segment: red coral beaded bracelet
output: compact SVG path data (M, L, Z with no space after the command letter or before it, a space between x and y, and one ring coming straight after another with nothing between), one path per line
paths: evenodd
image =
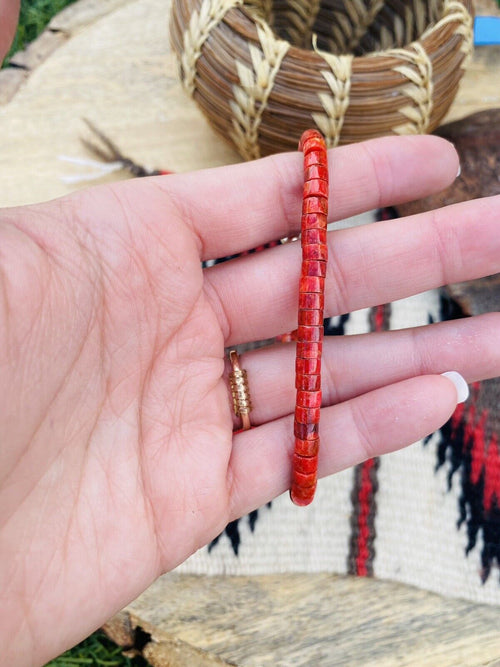
M323 331L324 286L327 261L328 167L326 142L318 131L312 129L304 132L299 143L299 149L304 153L304 184L301 226L302 263L299 294L298 327L296 333L296 402L294 424L295 446L290 497L296 505L307 505L312 502L316 490L319 443L319 425L321 401L321 363Z

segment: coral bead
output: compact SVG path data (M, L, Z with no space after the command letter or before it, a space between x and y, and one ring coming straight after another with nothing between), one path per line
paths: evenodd
M319 450L319 436L318 438L309 440L305 439L295 438L295 453L299 456L309 457L316 456Z
M312 229L322 229L326 230L327 226L327 214L320 212L309 212L303 214L301 218L301 230L302 234L305 230Z
M319 244L323 245L327 245L327 230L322 228L307 228L302 230L301 237L301 244L302 246Z
M318 440L319 423L315 422L304 424L295 421L294 426L294 434L297 439L304 440Z
M298 325L319 326L323 326L323 312L317 309L315 310L300 310L298 317Z
M316 456L307 457L294 454L293 463L294 469L298 472L306 475L315 474L317 473L318 460Z
M295 420L300 423L319 423L320 415L320 408L307 408L297 405L296 404L295 411Z
M303 358L297 357L296 360L295 370L297 375L319 375L321 372L321 357L315 358Z
M302 213L304 215L312 213L319 213L327 215L328 211L328 200L323 197L318 197L312 196L306 198L303 200Z
M319 310L323 313L324 305L324 293L305 293L299 291L299 310L303 309L312 310Z

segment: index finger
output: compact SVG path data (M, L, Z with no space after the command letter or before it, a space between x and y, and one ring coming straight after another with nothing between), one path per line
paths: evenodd
M206 260L230 255L254 248L270 241L297 234L300 230L303 181L302 155L298 152L274 155L257 161L202 171L197 173L173 175L157 181L185 221L199 237L201 258ZM339 220L374 208L410 201L442 190L455 179L458 168L458 158L455 150L449 142L434 136L409 136L405 137L387 137L329 150L330 180L330 205L329 222Z

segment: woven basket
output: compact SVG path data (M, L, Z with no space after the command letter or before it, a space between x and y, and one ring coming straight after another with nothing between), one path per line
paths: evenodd
M327 139L329 146L354 142L382 135L431 132L440 123L456 94L459 82L472 51L472 0L173 0L170 28L172 45L178 57L182 82L220 134L232 141L244 159L254 159L266 154L295 149L302 131L316 125Z

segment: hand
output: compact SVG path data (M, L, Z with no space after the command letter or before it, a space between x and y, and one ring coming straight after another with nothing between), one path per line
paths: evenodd
M0 360L2 373L0 409L0 640L7 665L41 664L82 638L143 591L155 579L215 537L227 523L287 490L289 484L294 400L294 345L279 345L243 355L254 405L252 430L234 435L223 347L273 336L295 328L300 246L293 243L202 270L200 260L228 255L299 232L303 158L297 153L204 172L139 180L88 190L49 203L0 212ZM323 369L324 400L320 475L325 475L413 442L436 429L450 417L457 400L455 387L439 373L455 369L471 381L500 373L497 314L416 329L325 341ZM459 205L430 214L330 233L330 258L325 313L332 315L391 301L441 285L500 271L499 197ZM444 188L457 174L458 160L451 145L432 137L387 138L336 150L331 155L331 219L340 219L377 206L413 199Z

